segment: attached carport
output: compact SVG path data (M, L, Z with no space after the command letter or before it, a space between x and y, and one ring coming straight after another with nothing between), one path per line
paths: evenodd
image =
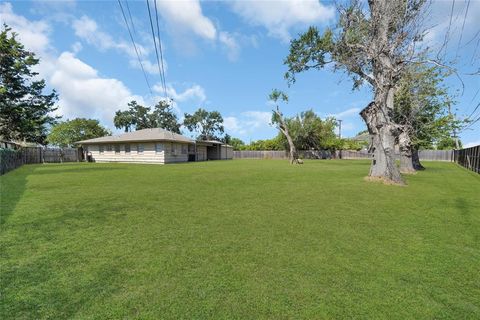
M217 160L225 160L233 158L233 147L227 145L220 141L213 140L209 140L203 141L196 141L196 161Z

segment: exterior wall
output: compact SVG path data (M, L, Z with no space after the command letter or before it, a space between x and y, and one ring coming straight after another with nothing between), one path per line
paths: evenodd
M196 153L196 161L206 161L207 159L207 147L205 146L197 146Z
M207 147L207 159L210 160L219 160L220 158L220 145L215 144L215 145Z
M221 159L224 160L229 159L233 159L233 147L227 146L221 146Z
M155 163L159 164L179 162L188 162L188 144L182 143L158 142L161 146L157 151L155 142L149 142L147 143L131 143L86 145L87 149L95 162L115 162L138 163ZM143 145L143 152L137 152L137 145ZM130 145L130 150L129 154L125 150L125 145ZM114 147L120 145L120 152L116 153ZM102 145L104 150L101 154L100 149ZM108 148L109 144L111 147L111 152Z

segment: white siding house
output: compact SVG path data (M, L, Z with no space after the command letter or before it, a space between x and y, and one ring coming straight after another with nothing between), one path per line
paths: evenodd
M224 159L232 159L233 155L233 148L218 141L195 141L187 137L159 128L153 128L124 133L119 135L101 137L77 142L77 144L82 145L86 159L90 161L101 162L151 163L155 163L162 164L180 162L213 160Z

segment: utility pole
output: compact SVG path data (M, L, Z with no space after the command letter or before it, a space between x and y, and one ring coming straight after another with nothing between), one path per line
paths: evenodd
M341 125L343 120L337 120L337 121L339 125L339 139L341 139Z

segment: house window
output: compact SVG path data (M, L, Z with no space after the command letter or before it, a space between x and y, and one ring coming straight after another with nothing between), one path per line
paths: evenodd
M160 153L164 151L164 147L162 143L156 143L155 145L155 149L156 153Z
M181 153L183 154L187 154L187 145L183 144L182 143L181 149Z
M112 150L112 145L108 144L107 146L106 144L106 150L107 152L111 152Z
M172 155L176 154L175 153L175 144L171 143L171 150L170 150Z
M104 145L100 145L99 148L99 152L100 154L104 154L104 149L105 149Z
M125 153L129 153L128 154L132 151L131 150L130 144L125 144Z
M193 144L189 144L188 147L188 152L190 153L194 153L195 151L195 146Z
M138 144L137 147L137 153L142 154L143 154L144 150L144 145L142 144Z
M121 146L118 144L116 144L115 147L115 154L120 154Z

